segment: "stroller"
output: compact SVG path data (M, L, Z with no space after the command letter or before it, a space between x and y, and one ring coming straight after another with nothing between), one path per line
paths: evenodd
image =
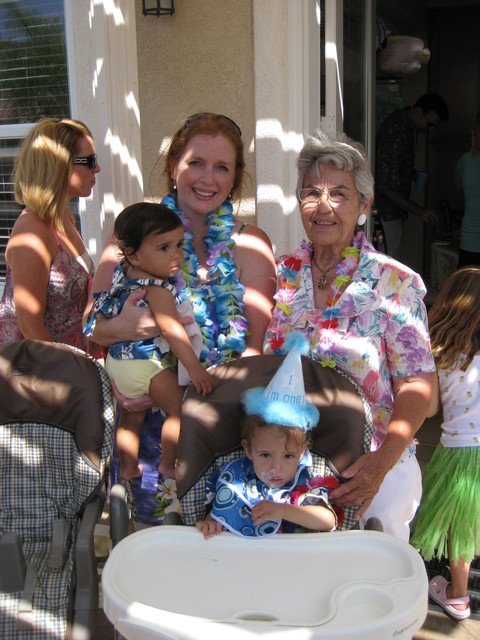
M107 460L112 446L114 415L110 382L101 365L81 351L62 344L26 340L0 345L0 637L4 640L23 639L42 640L88 638L98 604L98 579L94 548L94 528L102 512L106 494Z
M356 507L347 508L341 532L278 534L272 537L251 539L237 537L227 532L208 540L192 526L162 526L139 531L120 542L107 561L102 576L104 611L122 637L132 640L177 639L187 640L244 639L260 635L265 640L335 639L410 638L422 625L427 613L428 585L424 564L418 553L407 544L378 531L347 531L353 524ZM193 525L205 516L205 489L207 479L216 467L244 454L240 441L241 397L246 388L266 387L285 356L256 356L213 367L214 391L205 398L198 395L191 384L184 398L178 456L177 492L185 525ZM314 470L320 475L338 475L363 453L369 450L373 430L369 407L360 389L347 377L308 358L301 358L306 398L320 410L320 422L314 433L311 450ZM161 589L157 582L158 575L168 575L168 589Z

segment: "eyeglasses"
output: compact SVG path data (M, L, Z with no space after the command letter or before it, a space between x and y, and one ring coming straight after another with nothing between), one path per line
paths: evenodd
M86 165L88 168L92 170L96 168L97 164L97 156L96 154L92 154L86 157L78 157L74 158L73 163L76 164Z
M324 194L326 195L326 199L332 207L338 207L347 202L353 197L354 194L359 192L353 192L346 188L339 188L325 189L321 190L313 187L311 188L304 188L297 190L297 197L302 204L311 205L317 205L321 200Z
M209 118L209 117L213 117L218 120L222 120L227 122L235 128L240 137L242 134L240 127L230 118L228 116L206 112L201 112L188 117L181 129L180 133L181 133L190 127L200 122Z

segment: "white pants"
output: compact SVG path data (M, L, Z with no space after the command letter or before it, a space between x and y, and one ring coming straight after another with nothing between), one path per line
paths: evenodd
M360 528L364 529L367 520L371 517L380 518L384 531L409 543L410 533L409 524L413 519L420 503L422 492L422 475L416 456L412 456L403 462L398 461L396 465L387 473L381 485L370 506L360 519Z

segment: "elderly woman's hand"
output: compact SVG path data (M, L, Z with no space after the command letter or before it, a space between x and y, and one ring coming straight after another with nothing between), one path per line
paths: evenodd
M388 471L393 468L401 456L405 448L412 439L427 415L433 415L437 406L432 397L436 390L436 372L431 372L407 377L394 377L393 382L395 393L395 399L393 411L389 424L386 439L378 450L362 455L349 467L341 475L347 481L329 495L331 501L339 506L361 505L355 516L359 519L371 503ZM400 493L403 487L398 487Z
M359 519L370 505L391 465L386 463L380 451L370 452L361 456L349 467L341 474L346 481L329 494L330 501L337 506L342 507L360 505L360 507L356 513L355 518Z

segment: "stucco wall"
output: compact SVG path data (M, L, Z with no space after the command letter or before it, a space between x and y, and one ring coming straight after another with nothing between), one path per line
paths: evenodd
M255 56L256 88L255 92L257 187L257 224L268 234L277 257L290 249L290 243L297 247L297 235L295 225L296 200L294 195L296 178L294 159L304 140L295 124L295 101L301 93L291 82L293 73L290 67L289 48L289 27L295 28L299 16L292 2L273 0L263 0L255 3L254 11L255 31ZM290 46L298 48L298 44L292 37Z
M244 186L239 217L262 227L269 235L278 255L297 246L302 230L296 210L294 158L303 144L303 131L310 131L308 110L303 103L308 100L303 69L308 59L307 50L301 43L315 4L314 0L303 3L286 0L176 0L174 16L142 16L140 0L117 0L110 2L83 3L69 3L71 31L68 39L73 113L92 127L102 170L92 198L86 202L82 218L82 233L97 263L116 214L125 206L142 198L160 197L165 193L162 162L156 164L159 154L184 117L199 111L214 111L232 117L242 129L245 148L246 169L251 179Z
M97 264L113 225L114 217L126 206L143 198L143 183L141 171L140 118L138 103L137 62L135 44L135 5L140 4L135 0L116 0L115 3L74 2L66 4L67 39L72 115L84 121L92 131L101 171L97 176L97 183L90 198L80 201L81 207L82 235L93 258Z
M136 2L136 22L142 157L145 198L163 195L166 185L161 175L163 162L154 166L160 151L177 128L180 121L192 113L203 111L212 111L227 115L237 122L243 133L247 170L252 179L244 190L241 213L242 217L255 215L255 171L254 138L255 129L254 88L253 13L252 0L176 0L174 16L142 16L140 1Z

